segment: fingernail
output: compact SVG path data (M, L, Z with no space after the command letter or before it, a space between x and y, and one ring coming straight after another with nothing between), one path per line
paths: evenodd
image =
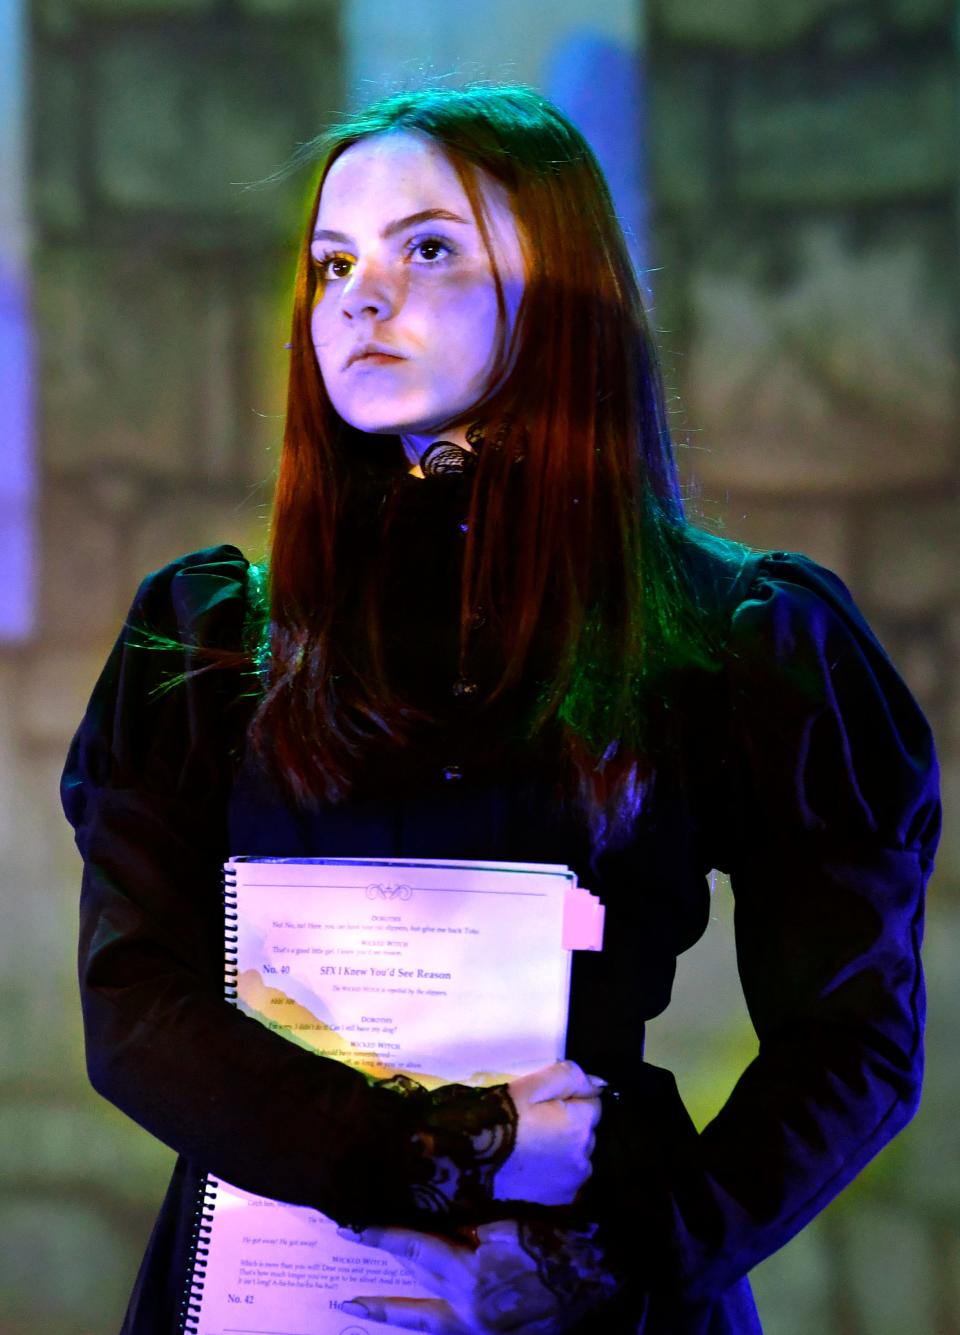
M369 1310L365 1304L356 1300L351 1300L342 1303L340 1309L345 1315L363 1318L369 1318L370 1314Z
M608 1081L600 1077L594 1076L589 1076L591 1083L595 1088L604 1088L608 1086Z

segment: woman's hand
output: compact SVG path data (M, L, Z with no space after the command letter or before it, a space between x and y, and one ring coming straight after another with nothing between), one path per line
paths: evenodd
M556 1294L543 1283L534 1254L521 1245L518 1221L499 1221L476 1228L476 1246L402 1228L369 1228L358 1234L340 1229L343 1238L385 1251L398 1259L417 1283L438 1296L424 1300L389 1296L361 1296L341 1306L342 1314L438 1335L483 1335L487 1332L510 1332L514 1335L557 1335L582 1319L585 1309L613 1295L617 1281L596 1269L597 1254L590 1235L559 1232L551 1236L560 1244L552 1254L553 1266L563 1266L565 1294Z
M570 1205L592 1172L590 1159L595 1143L594 1132L601 1115L599 1092L605 1082L585 1074L575 1062L561 1061L509 1082L508 1089L518 1113L514 1147L494 1179L494 1200L522 1201L549 1206Z

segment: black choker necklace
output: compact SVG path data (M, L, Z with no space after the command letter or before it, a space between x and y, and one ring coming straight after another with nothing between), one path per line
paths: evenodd
M431 444L420 458L420 467L425 477L452 474L470 473L476 466L477 458L475 452L455 443L441 440Z

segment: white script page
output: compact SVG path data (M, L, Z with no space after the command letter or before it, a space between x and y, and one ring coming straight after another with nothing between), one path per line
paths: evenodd
M398 860L239 860L228 863L227 882L237 883L236 1002L244 1012L319 1056L337 1059L380 1079L402 1073L431 1088L444 1083L493 1084L562 1057L566 1034L570 955L563 947L564 900L576 878L561 866ZM426 1295L394 1259L338 1238L334 1224L318 1211L268 1200L212 1179L216 1202L205 1265L194 1272L200 1312L185 1327L202 1335L345 1335L383 1328L340 1313L341 1303L364 1294Z

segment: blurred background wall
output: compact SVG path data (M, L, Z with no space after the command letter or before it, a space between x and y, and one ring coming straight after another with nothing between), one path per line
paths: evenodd
M79 866L55 797L64 751L140 576L186 550L226 540L260 553L282 420L286 307L309 179L244 190L273 171L337 111L426 76L527 81L556 98L598 147L646 283L661 344L688 493L704 524L753 544L804 550L844 576L935 722L949 797L959 784L960 724L954 663L959 636L957 491L957 17L951 0L553 0L175 0L1 0L3 225L0 318L6 439L0 457L0 849L2 920L0 935L0 1335L107 1335L116 1329L172 1156L87 1090L72 968ZM954 1052L960 1004L953 950L960 937L960 849L950 810L929 915L930 1058L925 1104L909 1129L824 1216L754 1274L769 1335L956 1335L960 1330L960 1070ZM674 1068L697 1122L709 1120L755 1047L735 978L728 890L718 885L711 931L681 962L673 1006L651 1026L650 1059Z

